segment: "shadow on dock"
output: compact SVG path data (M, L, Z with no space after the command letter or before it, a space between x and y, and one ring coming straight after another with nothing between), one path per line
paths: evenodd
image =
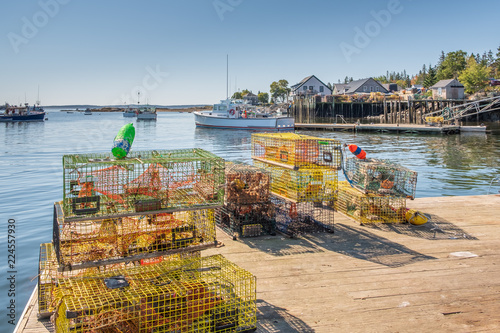
M289 238L279 234L275 236L267 236L255 238L243 238L238 240L250 247L271 255L276 256L301 255L305 254L325 252L321 247L311 243L307 240L302 238Z
M479 240L476 237L469 234L465 231L452 223L445 220L437 215L431 214L427 214L430 218L428 223L419 226L408 224L379 224L365 225L367 228L380 230L388 232L393 232L413 237L431 240L445 240L456 239Z
M257 299L257 332L291 332L304 333L313 332L315 331L300 319L287 312L287 310L273 305L261 299Z

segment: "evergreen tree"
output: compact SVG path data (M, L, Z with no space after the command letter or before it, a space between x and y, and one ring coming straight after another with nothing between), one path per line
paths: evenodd
M432 86L436 83L438 82L436 69L429 65L428 73L423 83L424 88L428 88Z

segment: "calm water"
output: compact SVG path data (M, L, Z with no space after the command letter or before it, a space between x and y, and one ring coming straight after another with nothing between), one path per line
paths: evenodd
M8 219L14 219L16 226L16 314L18 319L35 285L38 266L39 244L52 241L52 215L53 203L62 199L62 154L97 152L109 152L115 135L124 124L134 121L136 129L136 138L133 144L133 150L171 149L199 147L210 151L228 160L250 162L251 133L246 131L195 129L193 114L171 113L160 113L157 122L138 122L132 118L123 118L121 113L95 113L88 117L81 113L67 113L48 109L48 121L41 123L24 123L0 124L0 198L1 226L5 229L1 243L6 244ZM500 127L497 123L492 134L453 135L449 136L377 134L356 134L344 132L304 131L300 133L323 137L334 138L346 143L355 143L367 151L368 157L390 159L418 172L417 197L427 197L461 195L475 195L499 192L500 185L497 181L489 190L492 179L500 174ZM7 294L9 286L5 276L7 270L7 245L2 245L0 288L2 303L0 307L0 332L10 332L15 328L7 323L6 308L10 299Z

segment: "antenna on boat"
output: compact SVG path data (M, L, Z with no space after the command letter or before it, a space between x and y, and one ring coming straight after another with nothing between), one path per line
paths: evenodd
M38 84L38 88L37 99L36 103L39 107L40 104L39 91L39 86Z
M226 99L228 99L228 55L227 53L226 66Z
M138 106L140 103L140 98L139 100L140 92L140 91L137 92L138 98Z

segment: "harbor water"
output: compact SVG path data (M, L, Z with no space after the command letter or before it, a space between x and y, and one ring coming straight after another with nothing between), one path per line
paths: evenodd
M250 162L251 131L207 129L195 128L193 115L189 113L159 113L157 121L138 121L134 118L124 118L121 113L94 113L86 116L81 112L68 113L48 108L48 121L32 123L0 123L0 139L2 143L0 153L0 208L3 233L2 243L3 259L0 263L1 272L0 285L2 303L0 309L0 332L13 332L14 326L8 323L9 301L15 300L15 322L19 318L37 281L39 245L51 241L53 203L63 198L63 183L62 156L68 154L99 152L111 152L114 138L123 125L133 121L136 131L132 150L151 150L193 148L204 148L230 161ZM302 131L297 133L337 139L344 143L355 144L365 150L369 158L389 159L410 169L418 172L417 197L427 197L477 195L500 192L500 124L487 124L493 132L452 135L439 135ZM9 253L7 245L9 225L15 225L15 251ZM9 261L9 255L15 254L15 262ZM13 290L14 296L8 295L9 290Z

